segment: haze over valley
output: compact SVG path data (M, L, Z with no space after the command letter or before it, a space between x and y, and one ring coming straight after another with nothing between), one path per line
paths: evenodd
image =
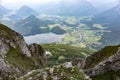
M0 80L120 80L120 35L119 37L120 31L120 0L0 0Z
M1 0L1 4L2 4L0 7L1 12L0 15L1 19L0 22L7 25L11 28L20 33L24 36L35 36L39 34L46 34L53 33L59 36L60 35L65 35L65 37L60 40L62 44L63 43L77 46L84 47L89 47L95 49L100 49L105 46L108 45L115 45L119 43L118 35L117 34L119 33L118 29L119 31L118 25L119 27L119 20L117 21L114 20L119 19L119 1L114 0L104 1L99 1L93 0L95 1L87 0L89 1L85 0L70 0L68 5L68 1L60 0L55 0L37 1L37 0L33 2L25 1L13 1L15 0L9 1L7 3L7 0L3 1ZM15 3L17 4L18 2L22 4L12 6L14 5L11 5ZM31 39L29 39L30 41L26 40L30 43ZM117 38L115 38L111 37L113 36ZM104 9L103 6L106 6ZM47 41L46 43L49 41L46 40L44 41ZM53 41L49 40L51 41L50 42L55 42ZM33 41L31 42L35 42L37 41Z

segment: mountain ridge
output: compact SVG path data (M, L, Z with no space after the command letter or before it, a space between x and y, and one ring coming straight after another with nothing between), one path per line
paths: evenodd
M1 24L0 25L0 38L1 36L0 43L0 74L1 72L0 78L3 80L20 80L39 79L46 79L50 80L59 79L65 80L63 79L75 79L79 80L79 79L83 80L87 79L89 80L90 78L93 80L119 80L120 70L120 45L112 46L108 46L94 53L90 56L85 59L87 60L82 59L78 59L77 62L77 63L72 62L67 62L63 64L61 64L57 66L49 67L45 68L47 62L45 50L39 45L35 43L28 45L25 42L22 35ZM75 49L69 46L69 48L68 50L72 48L73 50L70 52L75 51L76 51ZM60 45L57 45L58 44L54 45L56 50L57 48L55 47L59 46L60 48ZM46 44L46 48L50 46L53 51L55 49L52 49L51 45L47 46ZM82 56L85 56L85 53L82 53ZM63 52L64 54L64 50L62 49ZM62 45L61 48L63 48ZM63 59L63 58L64 57L60 58Z
M37 15L38 14L37 11L36 11L28 6L24 5L21 7L17 10L16 9L16 14L17 14L24 17L32 15Z
M11 10L4 7L5 6L0 5L0 17L3 17L4 14L9 14L7 13L11 12Z
M47 26L49 25L53 25L56 23L54 21L50 20L44 20L40 19L34 15L31 15L23 19L16 22L13 26L14 26L13 29L25 36L29 35L33 35L38 34L47 33L51 32L57 34L62 34L66 33L66 29L65 31L62 27L61 29L61 26L58 26L56 25L52 27Z
M40 45L36 44L27 45L24 40L23 37L23 36L7 27L1 24L0 25L0 38L1 36L0 43L0 66L1 64L0 69L0 74L1 72L0 78L3 80L15 80L15 77L22 75L34 69L36 69L44 67L46 63L45 51L44 50ZM43 59L44 61L44 62L42 61ZM36 47L37 45L37 49ZM12 74L9 74L10 73Z
M120 79L119 77L120 71L119 73L120 69L120 63L119 65L120 60L120 56L119 58L120 54L120 45L116 45L118 46L108 46L104 48L100 51L97 52L93 54L89 57L87 58L84 64L83 69L86 75L90 76L92 79L93 80L102 80L100 79L105 80L118 80Z

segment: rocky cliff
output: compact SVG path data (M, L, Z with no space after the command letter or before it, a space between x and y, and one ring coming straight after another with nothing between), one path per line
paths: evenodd
M85 76L84 75L80 70L78 67L72 66L74 65L70 62L66 62L66 63L56 66L52 67L53 68L48 68L42 69L34 70L19 78L17 79L20 80L85 80Z
M104 48L88 57L87 57L85 61L80 59L80 60L77 61L78 64L77 65L72 63L73 62L67 62L63 64L56 66L49 67L47 68L43 68L45 67L47 62L46 57L45 50L39 45L34 43L34 44L27 45L24 40L22 36L14 31L5 26L1 24L0 25L0 80L89 80L89 76L92 80L120 80L120 45L114 46L109 46ZM87 77L88 76L88 79L86 79ZM86 74L87 76L85 76Z
M24 40L22 36L23 35L21 35L5 26L5 25L0 24L0 80L14 80L16 76L24 75L24 73L26 73L34 69L36 69L44 67L46 63L45 51L44 50L40 45L36 44L27 45Z
M110 46L106 47L103 49L95 53L86 59L86 61L84 65L84 72L94 80L119 80L120 78L120 47L119 49L120 45L116 46Z

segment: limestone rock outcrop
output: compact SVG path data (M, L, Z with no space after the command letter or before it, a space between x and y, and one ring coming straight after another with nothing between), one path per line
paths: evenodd
M23 75L28 72L34 69L39 69L45 66L46 64L46 58L44 49L39 45L37 44L31 44L30 46L25 43L23 36L16 32L10 29L4 25L0 24L0 80L14 80L14 78L18 76Z

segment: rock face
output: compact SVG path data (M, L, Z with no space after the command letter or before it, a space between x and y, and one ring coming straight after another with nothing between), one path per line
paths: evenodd
M13 48L19 47L21 49L22 53L30 57L31 55L31 53L27 46L27 45L24 40L22 36L14 31L11 30L5 26L0 24L0 53L2 57L5 57L5 54L9 51L10 47L14 47Z
M107 48L110 48L113 52L115 50L114 54L113 54L110 56L105 58L104 57L104 55L98 58L103 58L105 59L102 61L101 61L94 66L89 68L86 67L87 66L89 67L90 65L89 65L85 65L89 63L87 62L91 62L91 63L91 66L94 62L94 60L92 64L92 62L93 58L92 60L92 57L89 57L86 61L84 65L84 72L89 76L92 78L94 79L92 80L102 80L100 79L105 80L119 80L120 78L119 79L120 72L119 74L120 68L120 50L119 46L113 46L109 47L105 47ZM103 53L106 54L110 54L110 52L108 53ZM96 53L92 55L92 56L96 54L97 55ZM98 59L93 59L96 60ZM107 49L103 49L105 50Z
M47 64L46 59L46 54L42 54L45 53L44 49L39 45L35 43L32 44L31 45L30 43L29 48L31 52L31 55L35 57L37 56L38 58L39 59L41 60L37 60L36 59L36 64L37 62L38 61L41 61L39 62L38 62L39 64L37 65L42 64L42 66L45 66Z
M77 66L73 66L72 62L67 62L63 64L60 65L42 69L41 68L45 67L47 63L46 56L44 49L39 45L34 43L29 45L26 44L22 36L14 31L5 26L1 24L0 25L0 80L86 80L86 76L83 74L79 68L82 68L82 70L86 75L91 77L92 79L93 80L120 80L120 45L114 46L110 46L106 47L101 50L97 52L96 52L87 58L85 61L80 59L79 61L79 58L76 62L78 63ZM89 80L89 77L88 78Z
M18 80L85 80L85 76L84 75L79 69L80 68L78 68L74 66L73 66L71 62L67 62L65 63L57 66L51 67L53 68L48 68L42 69L34 70L19 78Z
M1 24L0 25L0 79L5 80L14 80L15 77L22 75L25 73L26 73L34 69L36 69L44 67L46 63L46 59L44 50L40 45L36 44L32 44L29 46L26 44L22 36L14 31L5 26Z

